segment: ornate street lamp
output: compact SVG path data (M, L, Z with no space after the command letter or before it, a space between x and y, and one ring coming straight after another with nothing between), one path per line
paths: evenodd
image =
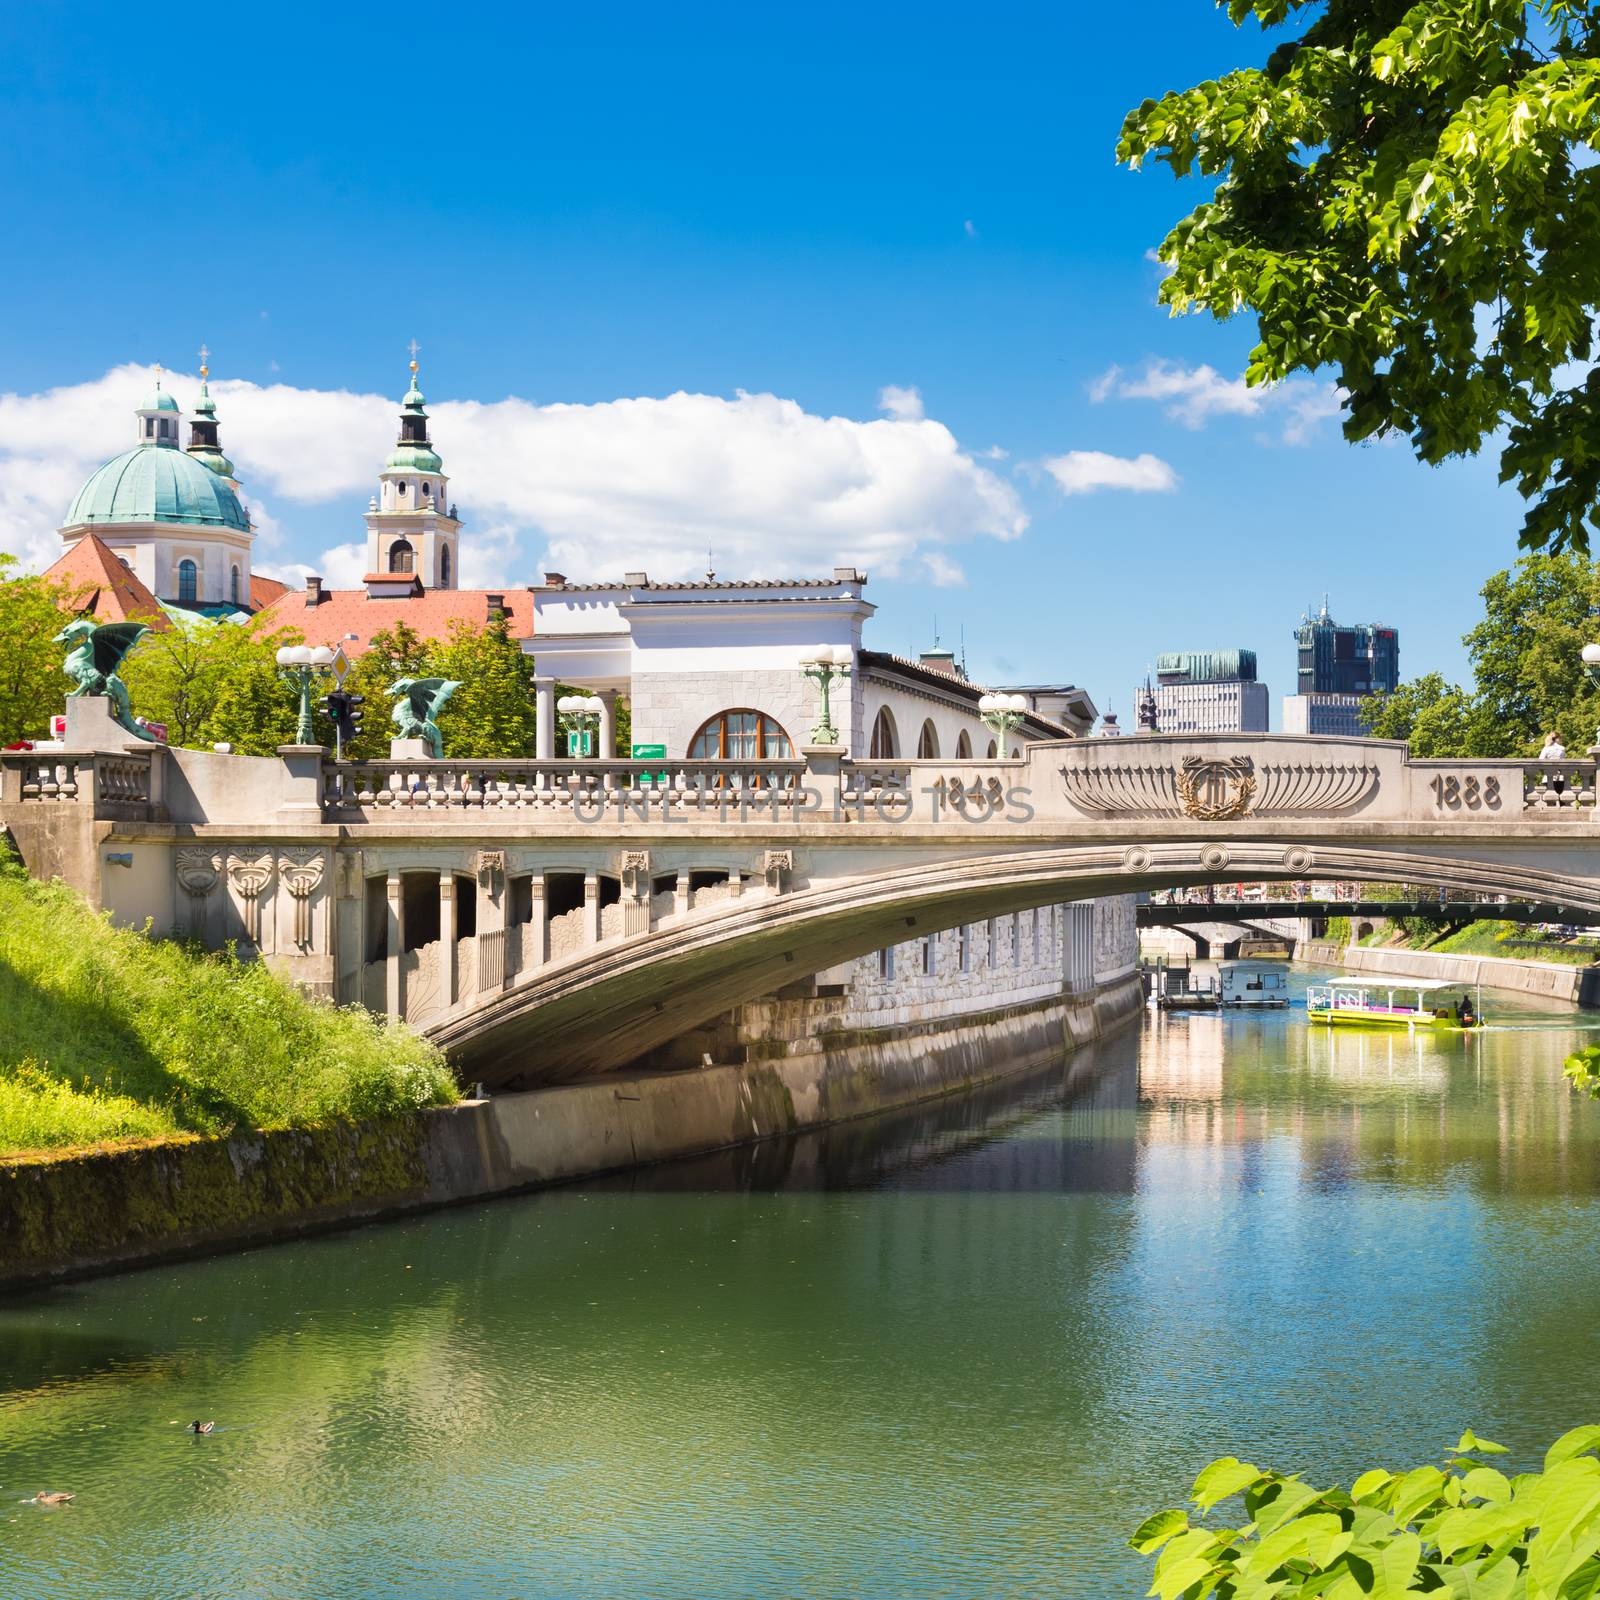
M1027 701L1022 695L986 693L979 698L978 707L981 720L995 734L1000 757L1005 759L1010 736L1027 715L1028 709Z
M838 746L841 742L840 734L831 722L830 691L834 680L847 680L852 670L853 652L849 646L822 644L800 659L799 666L802 676L817 683L820 691L820 718L811 731L811 743L822 746Z
M276 651L276 661L286 681L298 689L299 703L296 742L304 747L316 743L312 715L312 686L318 676L332 671L335 661L335 651L328 647L285 646Z
M596 727L604 705L598 696L569 695L558 698L556 709L562 717L567 736L569 758L573 752L574 735L578 735L578 742L587 744L590 719L594 719Z

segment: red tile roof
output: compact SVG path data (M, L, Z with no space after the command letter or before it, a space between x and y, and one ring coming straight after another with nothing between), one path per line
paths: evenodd
M258 574L252 574L250 582L250 602L252 607L258 611L263 609L290 590L290 586L284 582Z
M480 627L489 619L488 598L491 593L501 596L513 638L531 638L534 622L532 593L525 588L502 591L458 590L433 590L410 596L372 599L364 588L345 591L322 589L320 603L308 606L306 591L288 591L261 612L269 627L299 629L308 645L342 645L347 656L354 658L366 650L374 634L403 621L423 638L448 639L450 622L459 619Z
M101 623L139 619L157 631L166 631L172 624L154 595L96 534L89 533L80 538L43 574L45 580L65 588L68 607L76 613L89 615Z

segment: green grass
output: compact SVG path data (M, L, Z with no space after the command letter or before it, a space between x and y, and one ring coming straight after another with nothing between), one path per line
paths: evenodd
M1587 966L1600 959L1600 947L1540 941L1523 925L1498 921L1478 921L1426 947L1433 952L1472 954Z
M225 1133L237 1127L280 1128L410 1112L457 1098L452 1078L438 1050L403 1025L308 997L263 966L114 928L69 888L30 880L0 834L0 1155L114 1141Z

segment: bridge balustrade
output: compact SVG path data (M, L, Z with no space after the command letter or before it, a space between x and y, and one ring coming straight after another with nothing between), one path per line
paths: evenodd
M726 817L730 812L755 810L787 816L803 805L804 761L644 760L504 761L401 761L329 764L323 768L322 807L330 817L422 810L534 810L556 814L624 812L630 807L658 815L664 810Z
M44 752L13 751L0 754L0 801L10 804L54 804L85 803L92 806L96 818L135 820L146 816L160 798L156 756L150 752L71 754Z

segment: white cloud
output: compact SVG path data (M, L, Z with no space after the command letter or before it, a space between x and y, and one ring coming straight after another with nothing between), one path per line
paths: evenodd
M1151 400L1162 404L1168 416L1192 429L1200 429L1215 416L1265 417L1282 416L1281 441L1290 444L1307 443L1322 422L1339 414L1344 393L1331 382L1295 377L1271 385L1249 386L1243 376L1228 379L1207 363L1191 368L1178 363L1153 360L1136 376L1129 376L1120 366L1112 366L1089 386L1090 398L1097 403L1113 398Z
M708 546L726 576L802 576L852 562L885 575L926 569L929 554L977 537L1016 539L1029 523L1016 490L962 447L946 426L925 416L917 390L889 386L879 400L888 414L872 420L819 416L773 394L675 394L584 404L446 401L431 406L432 431L464 518L463 580L471 585L533 580L545 561L579 578L643 569L664 580L702 572ZM296 533L292 505L347 504L353 534L397 432L397 397L214 379L225 444L259 518L267 496L275 508L260 545L264 567L299 573L315 554ZM134 438L132 410L154 379L153 369L127 364L88 382L30 395L0 394L0 546L41 567L59 550L53 533L88 473ZM360 576L365 547L353 541L321 555L316 568L330 583ZM187 408L198 390L197 379L169 374L163 382Z
M956 587L965 586L968 580L963 569L936 550L930 550L923 555L922 562L925 575L928 581L939 587Z
M878 409L896 420L909 421L923 420L925 413L924 403L919 389L915 386L904 386L889 385L880 390L878 401Z
M1044 460L1042 465L1065 493L1071 495L1114 489L1135 492L1172 492L1178 487L1178 476L1169 464L1153 454L1143 453L1131 459L1097 451L1071 451L1062 455Z
M966 219L963 224L963 228L964 232L968 238L973 239L977 238L977 229L972 219Z

